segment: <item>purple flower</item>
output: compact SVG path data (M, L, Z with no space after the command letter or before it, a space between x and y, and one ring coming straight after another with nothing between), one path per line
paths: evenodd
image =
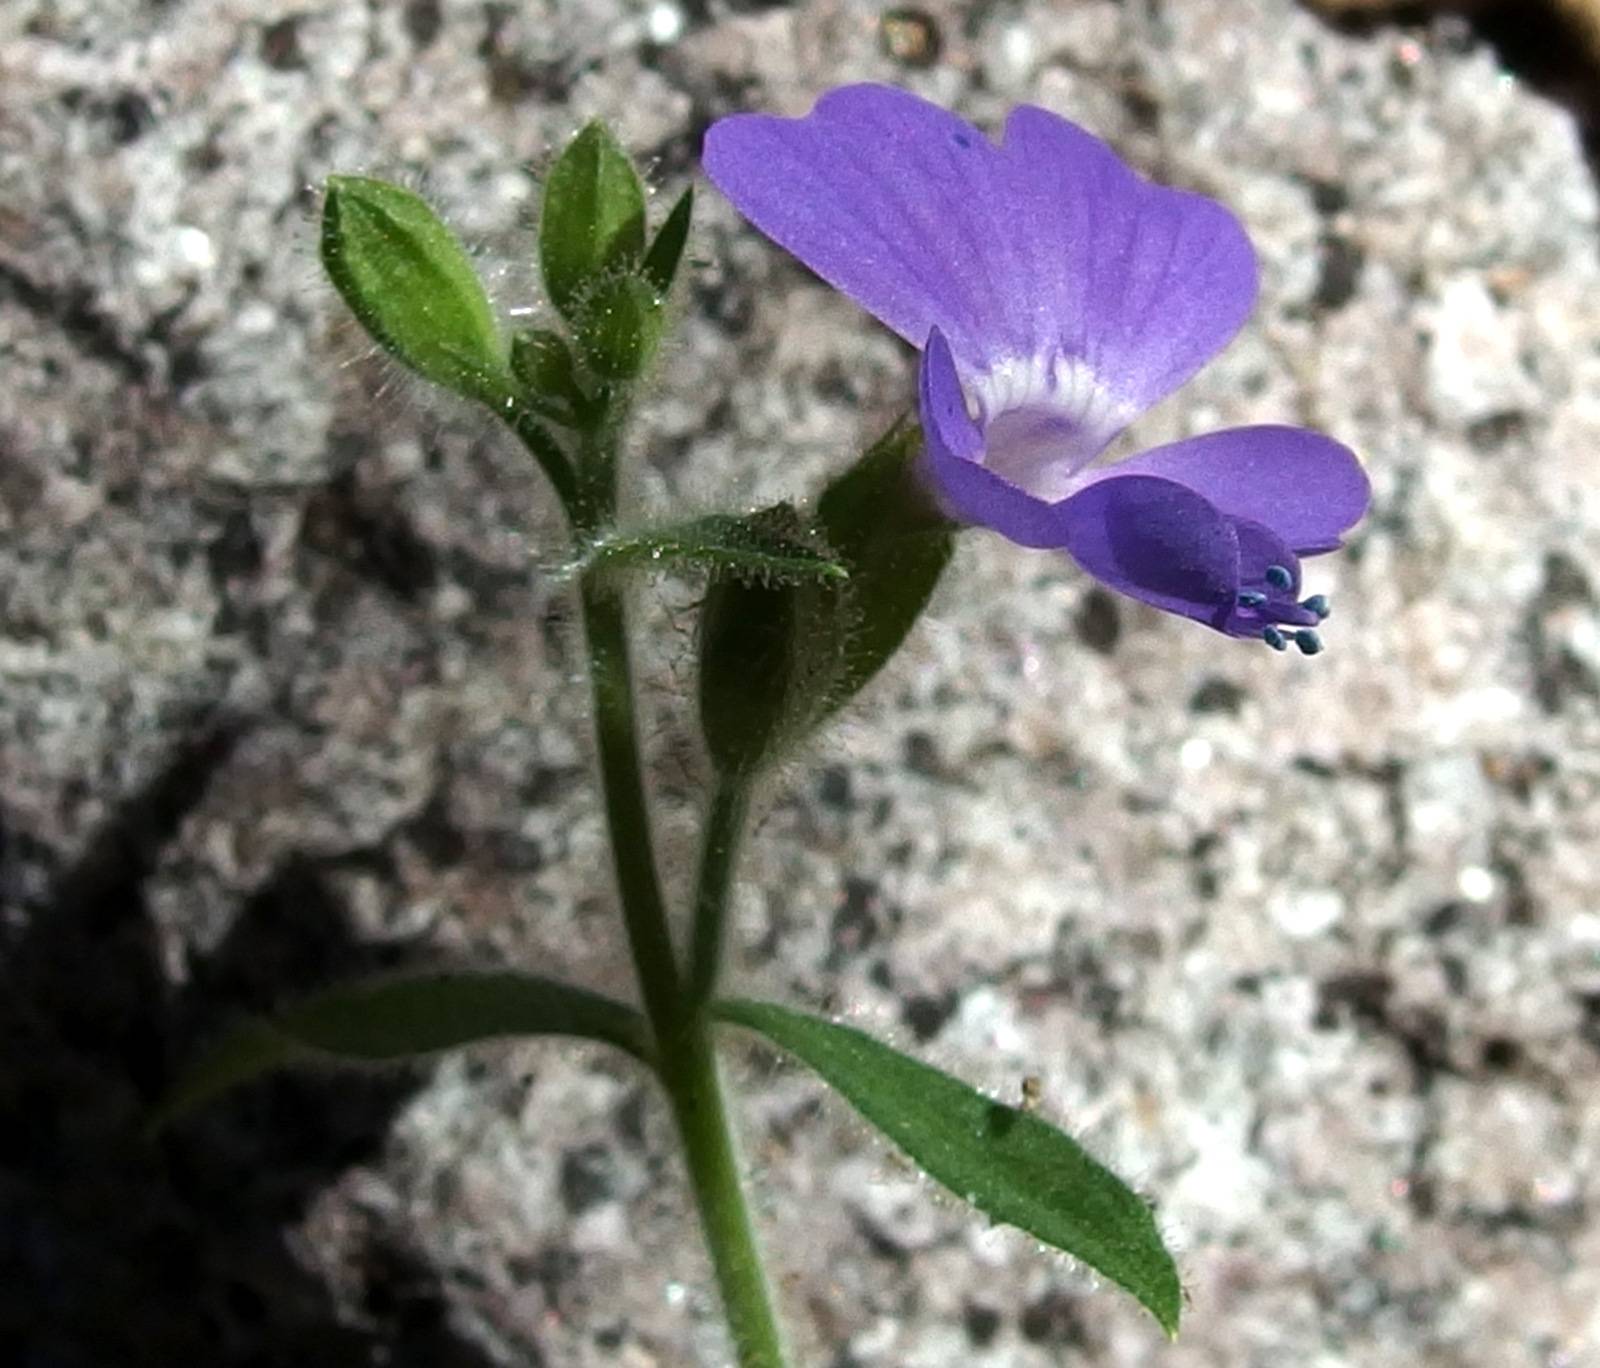
M1234 215L1207 197L1148 184L1106 145L1058 115L1024 105L1011 113L999 146L956 116L899 89L862 84L833 91L802 119L742 114L718 121L705 136L704 165L709 177L757 227L923 352L919 380L925 473L945 512L1031 547L1060 548L1112 589L1228 633L1316 653L1325 598L1300 599L1300 558L1333 550L1368 506L1369 483L1352 452L1324 435L1288 426L1248 426L1179 441L1104 467L1091 463L1129 422L1187 379L1234 336L1253 306L1257 285L1253 250Z

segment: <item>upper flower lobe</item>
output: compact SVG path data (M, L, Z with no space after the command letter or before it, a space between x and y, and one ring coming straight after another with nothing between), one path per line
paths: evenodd
M1086 569L1119 591L1227 632L1282 644L1285 626L1311 651L1324 603L1299 604L1299 557L1333 549L1367 507L1367 480L1349 449L1319 434L1285 426L1236 429L1168 445L1106 468L1089 465L1126 423L1190 377L1233 337L1255 304L1255 258L1238 220L1212 199L1147 183L1100 141L1055 114L1026 106L1011 113L998 147L971 125L905 91L858 85L829 93L801 120L744 114L720 121L707 134L703 161L709 176L752 223L924 352L919 385L928 475L942 503L957 519L991 527L1023 545L1064 548Z

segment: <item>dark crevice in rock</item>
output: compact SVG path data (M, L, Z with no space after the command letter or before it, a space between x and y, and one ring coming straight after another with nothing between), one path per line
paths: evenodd
M1318 1007L1312 1023L1319 1029L1332 1029L1345 1018L1392 1037L1401 1048L1412 1067L1414 1087L1418 1093L1427 1092L1439 1073L1460 1074L1460 1070L1451 1059L1449 1029L1444 1016L1432 1007L1411 1004L1397 1005L1393 1002L1394 983L1388 972L1357 970L1325 978L1318 986Z
M1117 603L1111 594L1096 585L1086 592L1073 619L1073 629L1081 642L1099 654L1108 655L1114 651L1121 637L1122 628L1120 612Z
M377 583L405 603L415 603L438 582L438 563L433 547L420 535L399 506L362 491L352 473L344 473L313 496L306 507L301 536L308 546L343 563L360 577Z
M403 17L404 25L417 49L426 49L436 40L442 28L443 20L440 0L407 0Z
M378 1361L406 1368L487 1368L488 1359L452 1332L439 1279L401 1233L373 1213L351 1212L356 1238L330 1255L340 1266L338 1293L301 1262L289 1237L348 1166L377 1160L393 1117L419 1084L416 1072L275 1077L226 1097L152 1141L140 1134L152 1103L171 1087L176 1071L241 1011L257 1011L330 980L399 963L405 952L358 943L321 863L292 859L249 899L214 952L195 955L184 983L169 982L147 899L148 881L219 770L231 762L244 728L231 718L201 718L161 770L123 801L70 860L27 839L0 815L0 871L23 913L0 952L0 1113L13 1121L0 1132L0 1315L8 1349L25 1363L160 1368L187 1362L272 1368L339 1368Z
M956 1012L960 1001L959 995L954 989L949 989L937 995L917 994L906 998L902 1005L901 1019L910 1028L918 1044L924 1044L933 1039Z
M1576 650L1561 627L1562 613L1575 607L1594 611L1597 602L1585 567L1560 550L1548 552L1545 558L1543 583L1528 608L1522 631L1532 658L1534 677L1533 695L1546 713L1555 714L1565 711L1579 701L1600 699L1600 677L1591 661Z
M18 267L0 259L0 300L8 297L28 312L59 327L84 356L111 366L132 384L143 385L152 379L152 369L147 358L125 342L115 321L98 306L92 289L81 282L62 285L41 284Z

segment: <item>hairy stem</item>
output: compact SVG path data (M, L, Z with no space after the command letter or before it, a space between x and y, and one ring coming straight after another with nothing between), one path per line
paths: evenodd
M646 1009L656 1037L659 1076L667 1092L684 1148L691 1183L741 1368L785 1368L781 1338L742 1188L710 1035L700 1002L682 992L655 861L634 712L625 604L619 587L585 576L580 592L587 636L601 776L618 887L629 944ZM724 840L716 903L724 907L733 846ZM742 792L733 811L716 820L737 830L744 813ZM715 980L714 943L708 984Z
M671 1032L680 1011L678 974L655 858L635 721L625 606L620 588L586 576L581 581L582 612L587 638L601 783L611 840L614 868L626 931L646 1011L659 1038Z
M786 1361L771 1294L743 1192L708 1024L698 1016L670 1046L663 1042L661 1073L672 1103L703 1228L740 1368L784 1368Z
M566 454L540 422L537 414L526 406L512 399L489 405L507 424L538 463L553 487L562 508L575 525L582 526L579 481Z

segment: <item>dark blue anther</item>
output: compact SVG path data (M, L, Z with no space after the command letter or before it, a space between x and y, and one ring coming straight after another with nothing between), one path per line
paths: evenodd
M1330 614L1330 605L1326 595L1317 594L1309 597L1301 602L1300 606L1316 615L1319 619L1326 619Z
M1303 655L1310 656L1316 655L1322 651L1323 645L1316 632L1308 629L1301 629L1294 634L1294 641Z
M1284 634L1278 628L1269 626L1262 632L1262 639L1275 651L1284 651L1287 647L1287 640Z
M1293 583L1293 578L1288 568L1280 565L1270 565L1266 568L1264 579L1269 586L1281 590L1289 590Z
M1267 602L1267 595L1254 591L1240 591L1237 596L1237 600L1240 606L1253 608L1263 605Z

